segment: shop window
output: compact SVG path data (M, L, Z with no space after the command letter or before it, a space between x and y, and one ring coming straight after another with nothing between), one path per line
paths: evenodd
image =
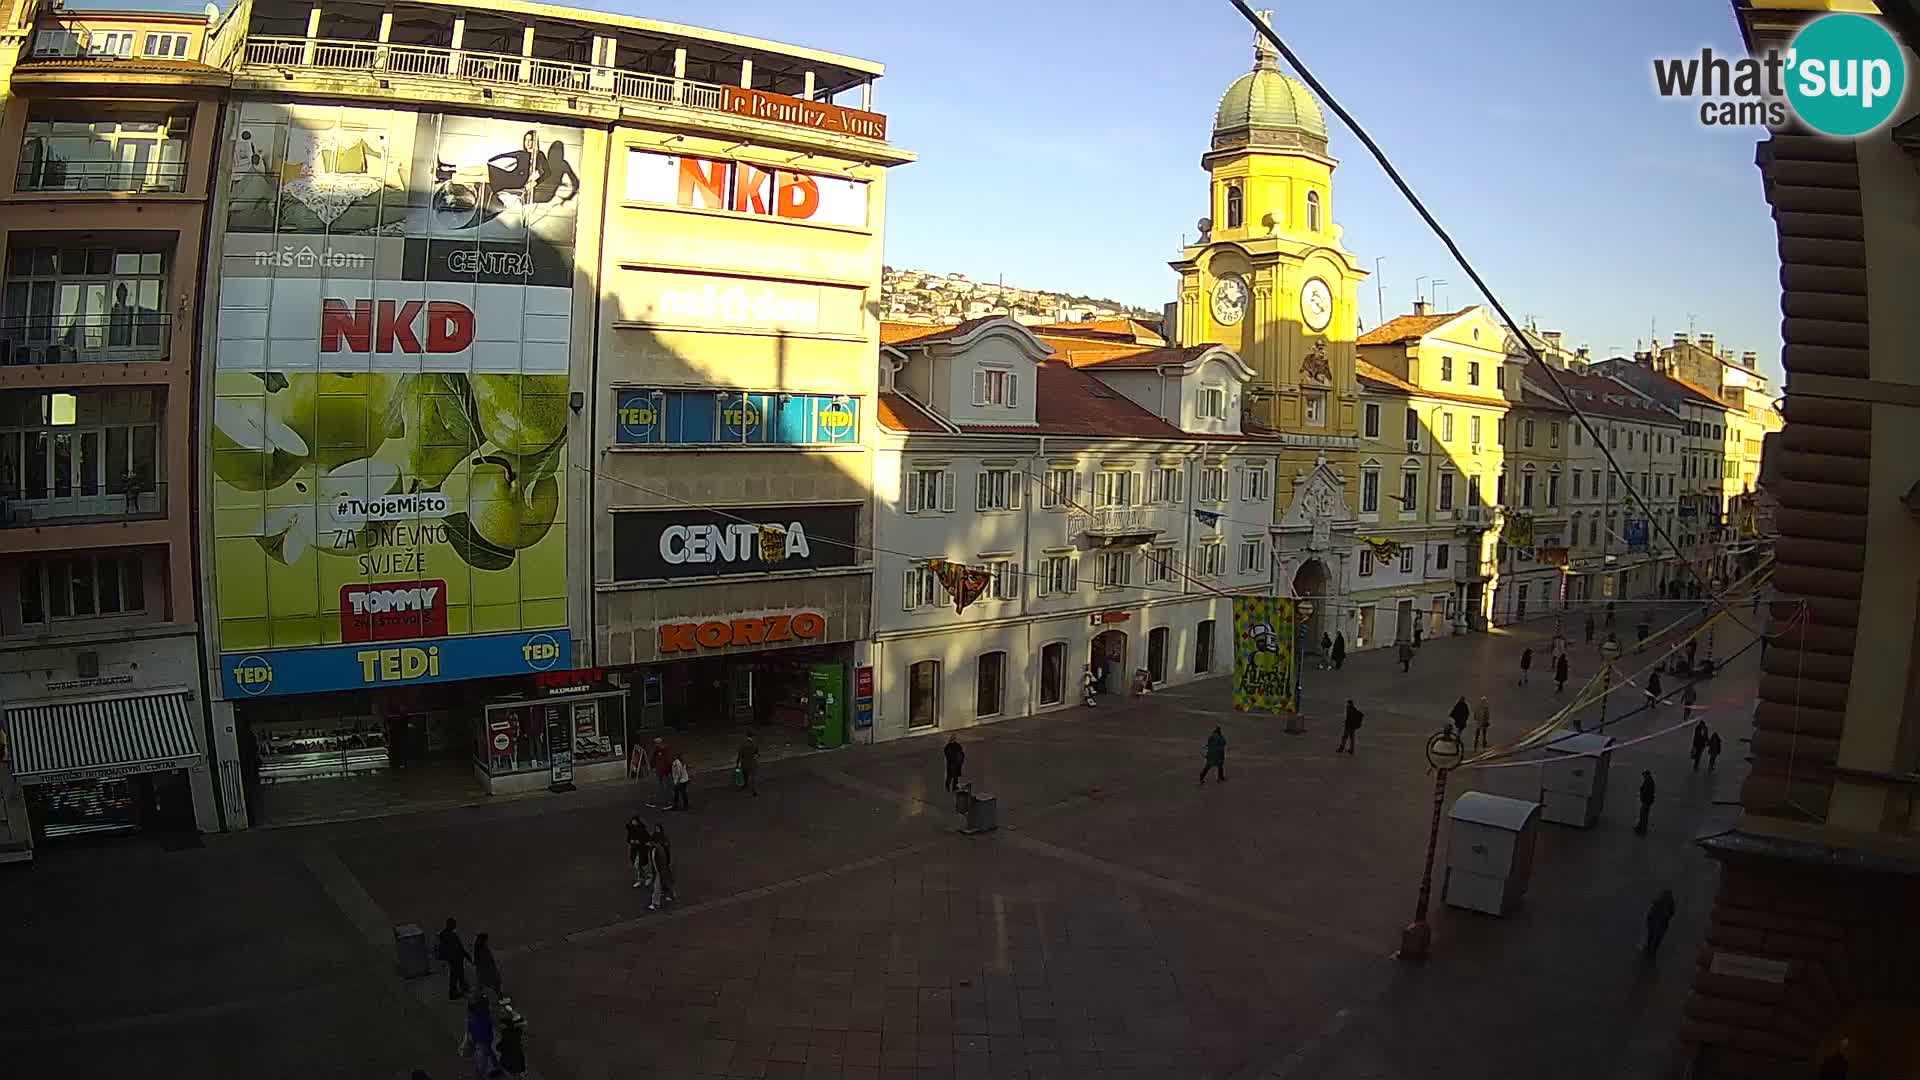
M615 406L615 444L623 446L744 445L816 446L821 445L856 445L860 442L861 398L847 395L795 394L767 391L625 389L617 392Z
M983 718L1001 715L1004 709L1006 652L991 652L981 655L978 660L976 703L976 717Z
M908 676L908 727L913 728L937 727L940 711L941 666L939 661L927 660L910 665Z
M1156 685L1166 682L1167 677L1167 653L1170 635L1169 629L1165 627L1157 627L1150 630L1148 637L1148 669L1150 682Z
M1194 669L1197 674L1210 673L1214 667L1215 632L1216 624L1214 620L1203 620L1198 625L1196 637L1196 653Z
M1044 705L1059 705L1064 699L1066 676L1066 644L1061 641L1044 645L1041 655L1041 670L1040 703Z

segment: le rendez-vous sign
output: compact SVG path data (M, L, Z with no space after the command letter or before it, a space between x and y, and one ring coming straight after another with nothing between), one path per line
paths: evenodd
M724 111L757 119L837 133L880 140L886 137L886 117L880 114L763 91L726 86L723 101Z

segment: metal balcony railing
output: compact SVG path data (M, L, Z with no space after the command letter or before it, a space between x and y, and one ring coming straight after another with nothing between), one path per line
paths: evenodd
M0 529L85 524L132 520L147 520L165 517L167 512L167 484L138 481L129 486L123 479L69 479L62 485L39 484L31 491L21 489L10 480L0 487Z
M40 192L57 191L118 193L139 192L177 193L185 190L187 163L179 161L120 162L114 161L68 161L51 159L36 161L21 160L16 174L15 191Z
M0 366L31 365L89 362L140 362L168 360L171 332L171 316L165 313L142 310L86 316L0 316Z

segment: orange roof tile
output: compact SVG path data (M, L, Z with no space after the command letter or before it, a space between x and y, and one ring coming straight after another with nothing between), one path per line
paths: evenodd
M1022 433L1103 436L1187 441L1195 438L1131 401L1087 372L1063 360L1055 359L1036 364L1035 425L1030 427L1017 425L963 425L963 431L978 433Z
M882 426L894 431L913 433L942 433L951 431L920 406L903 395L892 392L881 392L878 396L878 417Z
M1163 346L1168 343L1163 335L1151 326L1134 319L1108 319L1077 322L1043 324L1032 328L1037 334L1081 338L1106 338L1140 345Z
M1356 339L1358 345L1390 345L1421 338L1443 324L1471 309L1461 309L1453 312L1422 315L1409 314L1397 316Z

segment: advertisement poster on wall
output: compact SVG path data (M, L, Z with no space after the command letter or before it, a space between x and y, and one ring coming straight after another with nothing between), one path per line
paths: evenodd
M1237 595L1232 601L1235 650L1233 696L1235 710L1283 715L1298 711L1297 628L1298 618L1294 599Z
M582 132L533 122L253 100L239 105L231 151L231 186L221 245L214 399L204 454L212 474L213 575L226 690L238 697L513 674L568 667L565 507L573 262L581 189Z

